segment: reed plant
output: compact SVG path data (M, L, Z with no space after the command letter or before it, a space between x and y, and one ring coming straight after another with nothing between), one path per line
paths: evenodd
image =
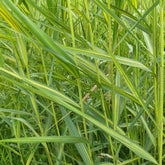
M165 0L159 0L65 0L0 0L0 123L1 127L0 136L0 165L72 165L149 165L156 164L161 165L165 164L165 149L164 130L165 120L164 116L165 110L165 72L164 68L165 62L165 45L164 41L165 23Z

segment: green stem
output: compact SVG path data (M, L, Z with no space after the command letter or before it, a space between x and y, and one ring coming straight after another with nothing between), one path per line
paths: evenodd
M160 104L159 121L160 129L158 138L159 142L159 165L162 165L162 161L163 147L163 109L164 99L163 101L164 97L164 15L163 17L164 11L164 0L160 0L160 54L161 58L160 69Z
M159 92L158 88L159 90L158 83L159 79L158 74L159 76L158 71L158 65L156 60L158 56L158 49L157 45L158 47L157 41L158 43L157 38L158 38L157 31L157 10L158 9L154 8L154 12L153 27L153 47L154 63L154 76L155 74L154 79L154 91L155 95L154 93L155 107L155 116L157 124L159 124L158 120L159 121L158 115L159 116L158 114L159 108L158 100L159 96ZM155 137L157 137L157 132L158 132L160 131L156 129L155 133ZM155 146L155 157L157 153L157 146ZM154 139L157 140L157 138Z

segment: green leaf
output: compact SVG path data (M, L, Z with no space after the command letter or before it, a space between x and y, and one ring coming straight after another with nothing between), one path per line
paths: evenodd
M0 140L0 143L26 143L26 144L29 143L41 143L45 142L46 143L50 142L59 143L88 143L86 142L88 141L83 138L78 137L66 136L47 136L43 137L34 137L18 138L4 139Z
M75 53L79 56L81 57L83 55L97 59L108 61L113 61L112 57L107 53L103 51L99 50L96 51L83 49L70 47L66 47L62 46L64 50L68 52L73 54ZM146 71L150 72L152 71L140 62L130 58L121 57L119 56L115 56L119 63L125 65L134 67L139 68Z

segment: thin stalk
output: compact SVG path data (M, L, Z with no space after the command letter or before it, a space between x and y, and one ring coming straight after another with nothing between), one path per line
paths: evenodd
M159 121L160 129L158 138L159 143L159 147L158 151L159 155L159 165L162 165L163 146L163 109L164 99L163 101L164 97L164 0L160 0L160 54L161 58L160 69L160 104Z
M140 78L140 72L138 68L136 68L135 71L135 85L137 88L139 84ZM139 60L140 51L139 48L139 43L137 43L135 44L136 48L135 53L136 58L134 59ZM143 134L140 134L140 141L143 142L145 129L143 129L142 124L140 121L140 129L142 129ZM139 164L141 164L141 159L138 160ZM136 90L139 92L140 92L139 88ZM133 157L132 154L131 150L130 153L131 151L131 157ZM135 163L133 161L132 165ZM128 133L129 135L129 132Z
M111 104L112 109L111 107L113 114L113 125L115 131L117 129L118 117L118 95L114 93L114 90L112 90L111 93L111 98L112 106ZM115 44L113 40L112 42L112 36L113 36L111 23L112 19L110 15L108 15L108 31L109 29L108 37L108 41L109 39L108 44L109 42L108 47L110 52L113 53L112 50L112 45ZM109 73L110 79L113 85L114 83L115 85L114 74L114 63L112 62L110 62L109 67L110 68ZM112 153L114 154L114 159L113 157L114 163L115 164L117 164L118 160L118 156L117 152L116 154ZM109 0L108 1L108 9L111 9L111 2L113 1ZM118 85L118 75L121 73L117 73L116 78L116 82ZM115 140L115 150L117 150L117 141ZM114 147L111 147L111 151L113 149ZM120 49L121 48L117 49L120 50ZM114 40L114 37L113 38Z
M154 76L155 74L154 79L154 93L155 109L155 116L157 124L160 124L158 123L159 119L159 114L158 116L159 110L159 106L158 102L160 101L158 101L159 97L159 89L158 91L159 87L159 79L158 74L159 76L158 69L158 65L156 60L158 56L158 43L157 45L158 40L158 36L157 32L158 34L157 27L157 10L155 6L154 11L153 26L153 48L154 64ZM155 153L155 158L157 154L157 145L155 147L154 149ZM155 133L155 137L157 137L157 135L159 131L159 130L156 129ZM155 142L156 140L157 142L157 138L155 138ZM157 0L153 1L155 2ZM155 144L156 144L158 143L156 142Z
M115 130L117 129L119 118L119 112L120 96L118 94L114 94L114 104L113 115L114 129ZM120 87L121 85L121 79L119 71L117 69L116 74L115 86ZM117 150L118 144L117 146L117 142L115 139L115 150ZM116 162L117 164L118 160L119 155L115 155ZM118 56L120 56L120 45L118 48Z

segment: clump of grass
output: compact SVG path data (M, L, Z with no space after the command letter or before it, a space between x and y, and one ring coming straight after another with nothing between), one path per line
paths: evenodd
M164 0L145 1L137 0L119 1L109 0L105 1L95 0L69 0L65 1L51 0L41 1L30 0L22 1L0 0L0 35L1 39L0 46L0 106L0 118L1 130L0 135L1 155L0 164L36 165L41 164L70 164L89 165L114 164L118 165L131 164L157 164L161 165L165 163L164 146L164 96L165 92L164 87Z

